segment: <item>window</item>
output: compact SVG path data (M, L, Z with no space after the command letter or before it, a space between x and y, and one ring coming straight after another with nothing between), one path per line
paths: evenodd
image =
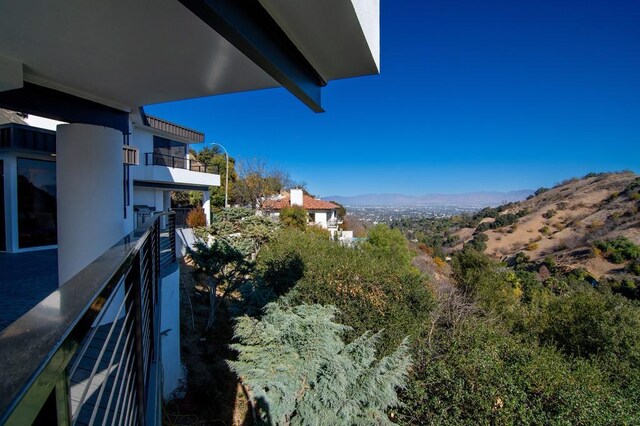
M46 161L22 158L17 158L18 176L18 242L20 248L24 248L57 244L57 232L56 163L52 161Z
M309 212L308 217L309 222L311 223L315 223L315 213Z
M169 156L179 157L183 158L186 157L187 151L187 144L179 142L156 136L154 136L154 153Z

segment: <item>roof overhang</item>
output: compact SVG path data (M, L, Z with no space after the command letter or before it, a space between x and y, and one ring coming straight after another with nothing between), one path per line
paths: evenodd
M205 142L205 134L202 132L153 116L146 113L143 107L140 107L137 113L132 113L131 116L132 123L135 127L144 129L158 136L188 144L196 144Z
M322 0L299 2L283 0L158 0L151 2L116 0L89 2L82 0L3 0L0 4L0 90L15 89L25 81L90 100L128 112L139 106L185 99L283 86L316 111L320 111L320 88L330 79L377 73L377 0Z

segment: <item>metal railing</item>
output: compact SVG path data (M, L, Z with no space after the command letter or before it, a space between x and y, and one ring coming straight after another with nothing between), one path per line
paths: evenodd
M175 216L171 211L160 214L145 227L127 236L0 334L0 358L3 364L0 370L0 425L50 424L69 425L141 425L160 422L159 341L160 337L159 284L161 267L175 260ZM164 216L167 221L169 235L164 237L160 228Z
M342 224L344 222L336 218L332 218L327 220L327 226L331 227L335 227Z
M216 165L212 165L208 166L201 162L184 157L179 157L160 154L151 152L152 153L145 153L146 165L156 165L182 169L205 173L215 174L219 174L219 167Z

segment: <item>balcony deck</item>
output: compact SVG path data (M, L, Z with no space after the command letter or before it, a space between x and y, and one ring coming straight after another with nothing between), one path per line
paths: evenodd
M58 288L58 278L57 249L15 253L0 253L0 296L0 332L39 303Z

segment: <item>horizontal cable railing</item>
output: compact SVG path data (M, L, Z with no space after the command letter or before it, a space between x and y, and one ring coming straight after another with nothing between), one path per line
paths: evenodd
M144 227L127 236L0 334L0 359L4 362L0 371L0 424L13 425L46 424L75 425L143 425L157 413L160 391L157 378L159 355L159 284L161 268L175 261L175 213L165 212L158 215ZM160 229L166 220L166 230Z
M182 169L204 173L219 174L219 167L216 165L210 165L208 166L201 162L184 157L180 157L167 155L152 152L150 153L145 153L146 165L156 165Z

